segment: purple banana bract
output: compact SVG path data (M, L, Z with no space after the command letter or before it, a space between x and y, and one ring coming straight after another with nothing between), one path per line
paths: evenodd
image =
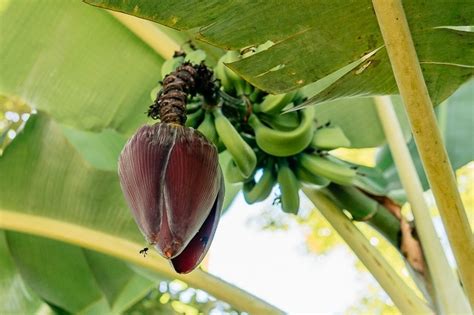
M153 245L162 256L170 260L176 271L180 273L190 272L201 262L209 248L219 220L224 193L223 177L218 160L217 148L196 130L175 124L158 123L151 126L147 125L140 128L124 147L119 159L119 174L121 186L126 200L139 227L149 243Z

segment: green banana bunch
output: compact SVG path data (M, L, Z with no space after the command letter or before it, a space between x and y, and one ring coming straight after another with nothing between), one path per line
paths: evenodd
M239 76L224 64L226 63L230 63L238 60L240 57L239 53L235 51L229 51L220 58L214 70L216 76L220 81L224 91L229 93L234 91L238 95L242 95L245 93L246 85L247 83Z
M261 112L269 114L280 114L283 109L289 104L290 104L293 99L297 93L296 91L287 93L274 95L270 94L266 95L263 100L260 104L254 107L254 112Z
M333 149L341 147L349 147L351 143L349 139L346 136L341 128L337 126L331 126L327 127L323 127L316 130L311 141L311 147L322 149Z
M299 126L293 130L287 131L275 130L264 125L254 113L249 118L248 122L253 128L258 146L265 152L271 155L281 157L289 156L297 154L303 151L310 143L313 137L314 125L313 120L315 111L313 107L307 107L301 111L302 117Z
M204 118L200 125L198 126L197 130L203 134L206 138L217 146L218 144L218 136L215 127L214 123L214 119L211 113L212 112L206 111Z
M200 124L202 119L204 115L204 111L201 109L199 109L195 111L195 112L188 115L185 123L185 126L188 127L196 128Z
M281 205L284 212L290 213L297 214L299 207L300 202L298 193L300 185L296 177L293 172L288 165L287 160L281 160L278 165L279 166L277 180L280 187L281 197Z
M330 181L326 178L312 173L305 168L301 165L298 165L295 170L294 169L295 174L300 182L307 185L315 185L319 187L324 187L330 184Z
M161 77L162 81L165 77L165 76L174 71L175 71L175 69L183 63L185 59L183 56L179 56L167 60L162 64L161 71Z
M244 183L243 188L243 194L245 199L248 204L253 204L253 203L265 200L270 194L276 181L274 170L274 165L271 159L263 169L262 175L258 181L253 180Z
M355 179L358 172L348 164L335 158L328 156L322 156L305 153L301 153L298 158L298 163L302 166L309 172L315 175L324 177L328 179L332 182L342 185L351 185Z
M256 155L252 148L244 141L238 132L227 118L223 114L220 108L215 108L212 112L214 116L214 123L218 135L233 158L237 166L244 177L247 178L253 173L257 163Z
M293 130L298 127L300 123L300 119L298 110L293 112L290 112L282 114L268 115L269 114L259 113L258 116L261 121L268 125L273 129L275 129L284 131L288 131Z

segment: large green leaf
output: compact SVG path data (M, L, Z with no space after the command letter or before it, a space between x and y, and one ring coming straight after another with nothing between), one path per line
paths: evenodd
M189 275L180 275L175 273L167 262L155 253L150 253L146 259L137 253L144 246L144 239L140 233L126 205L120 188L116 171L103 170L95 168L94 159L77 150L82 146L75 143L74 135L41 111L30 118L24 129L7 148L0 160L0 174L9 181L0 181L0 228L52 238L118 257L146 267L169 277L180 279L197 288L203 289L216 297L226 301L240 309L255 312L279 312L275 308L216 278L200 270L195 271ZM129 300L120 298L131 288L125 288L123 292L117 289L104 292L104 301L114 301L110 305L128 305ZM78 262L82 259L88 262L94 261L93 273L100 273L107 263L99 262L91 255L81 258L76 249L68 249ZM33 261L33 256L37 257L40 252L23 249L16 251L15 260L22 259L21 254L28 252L28 261ZM109 285L121 279L112 280L113 275L105 275L98 279L100 289L103 289L102 284ZM97 134L80 132L81 136L102 138L109 135L103 133ZM85 301L77 301L73 310L81 310L88 305ZM113 146L103 147L102 151L98 149L98 154L107 149L114 150ZM101 141L92 141L90 145L100 145ZM62 308L66 307L55 300L54 304ZM68 266L57 266L62 270L66 270ZM91 288L90 292L96 294L96 290ZM35 290L42 289L36 285ZM101 301L97 306L103 307ZM89 149L88 154L95 151Z
M36 293L49 303L69 312L74 313L98 314L110 312L106 299L92 276L82 251L78 248L54 241L22 234L9 232L6 236L10 250L23 278Z
M145 119L144 113L149 103L149 92L157 83L163 59L106 11L97 10L78 1L13 1L3 0L0 16L0 94L21 96L29 105L47 112L59 122L78 128L97 131L106 128L115 129L122 133L131 134Z
M59 309L72 313L82 313L95 314L112 313L117 314L122 312L146 295L149 289L153 287L154 283L146 278L137 274L123 262L105 255L83 249L60 242L47 239L19 233L8 232L7 237L9 249L16 264L19 268L22 277L29 286L34 289L37 294L48 303Z
M124 262L96 252L87 250L83 250L85 257L92 272L98 284L110 305L112 313L121 313L146 295L151 288L155 287L157 283L137 273Z
M366 54L382 46L383 41L370 0L340 0L332 1L298 0L286 5L279 1L240 1L224 2L216 0L209 1L187 0L176 1L116 0L84 0L90 4L123 12L154 21L181 30L194 30L198 38L225 49L239 49L271 41L276 44L264 51L229 65L251 83L269 92L280 93L289 91L319 80L351 63ZM426 1L410 0L403 3L429 90L435 104L446 98L463 82L473 75L474 71L474 33L461 31L445 26L465 26L474 24L474 3L470 1ZM358 69L353 70L316 99L320 101L344 96L386 94L394 94L397 90L385 49L381 49Z
M437 108L437 113L440 127L450 161L454 170L455 170L474 160L474 140L473 136L474 120L474 110L473 106L474 94L474 79L461 86L443 105ZM378 154L377 161L377 167L383 170L385 176L390 185L390 189L395 191L402 188L393 159L387 146L384 146ZM424 189L429 189L429 185L425 174L423 168L421 160L418 154L414 140L413 139L408 143L408 147Z
M35 293L25 283L20 274L16 265L11 256L5 236L4 232L0 230L0 293L0 314L32 314L37 312L39 308L45 305Z

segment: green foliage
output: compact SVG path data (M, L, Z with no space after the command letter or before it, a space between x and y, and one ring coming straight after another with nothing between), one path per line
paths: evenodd
M155 53L144 43L105 11L95 9L76 1L51 1L49 5L41 1L7 1L6 6L1 13L0 30L0 67L2 71L0 78L0 93L4 95L14 95L19 97L29 105L50 115L58 122L76 128L95 131L110 128L129 135L145 120L144 112L148 103L148 93L156 84L163 59Z
M230 67L258 88L275 94L290 91L322 79L384 45L370 1L351 1L341 0L328 2L324 1L302 0L283 7L276 1L255 2L249 1L222 2L217 0L204 2L192 1L155 2L137 0L124 2L119 0L85 0L90 4L142 17L176 29L187 30L194 29L197 38L228 50L236 50L265 43L270 41L276 44L266 50L231 64ZM449 2L438 0L427 2L422 1L405 1L404 6L422 67L434 104L438 104L452 93L461 84L473 75L474 52L470 48L474 40L474 33L455 30L445 26L471 25L474 14L474 5L468 1ZM356 69L350 71L338 81L312 100L318 102L339 97L361 95L396 94L397 90L385 49L381 49Z
M85 313L89 314L112 313L121 313L136 301L142 298L153 285L151 281L135 273L122 261L97 253L87 251L64 243L18 233L7 232L6 237L9 250L16 265L19 269L22 278L43 300L57 308L70 313Z

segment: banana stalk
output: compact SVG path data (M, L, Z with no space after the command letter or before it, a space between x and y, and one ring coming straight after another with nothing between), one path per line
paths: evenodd
M398 170L400 178L407 194L417 226L417 231L422 244L431 276L437 298L438 306L441 311L446 314L459 313L470 313L469 303L464 295L457 279L452 271L438 237L431 218L430 212L423 196L423 189L404 139L401 129L392 106L390 98L386 96L374 98L376 105L387 139L390 149L393 153L393 157Z
M472 307L474 306L474 274L472 270L474 258L474 239L460 195L450 161L445 148L437 125L432 103L426 86L402 3L398 0L373 0L372 2L379 26L382 34L393 71L407 114L420 157L443 222L458 268L463 287Z

